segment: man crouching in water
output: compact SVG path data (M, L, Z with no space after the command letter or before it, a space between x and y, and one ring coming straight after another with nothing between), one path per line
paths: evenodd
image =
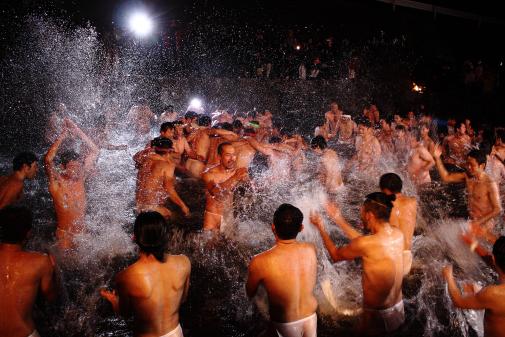
M85 181L95 167L95 163L99 153L99 149L95 143L73 122L66 118L62 133L50 147L44 159L46 172L49 179L49 191L52 197L56 213L57 223L56 236L60 248L67 249L72 247L74 235L80 233L84 228L84 220L86 212L87 200L85 188ZM83 163L81 162L80 155L72 151L66 151L60 155L60 165L58 168L54 163L54 159L64 139L71 135L79 137L89 149Z
M250 263L246 287L247 295L251 298L255 295L259 286L263 284L268 294L271 323L266 336L287 337L317 337L317 320L316 311L318 304L313 294L317 273L317 265L316 250L313 244L298 242L295 237L303 230L303 214L299 209L289 204L283 204L275 211L272 228L276 241L275 246L269 250L254 256Z
M173 202L180 207L185 217L190 215L189 209L182 200L177 193L174 186L174 179L175 163L171 160L172 144L171 139L158 137L152 140L151 145L155 153L146 151L146 150L141 151L134 156L138 168L136 196L136 206L137 212L151 211L155 211L161 214L166 219L170 218L172 214L165 206L167 197Z
M38 295L42 295L48 301L54 300L56 296L56 288L54 280L54 265L51 258L44 254L26 251L22 248L32 227L32 214L27 208L8 206L0 211L0 336L19 337L39 337L32 316L32 310Z
M189 279L191 271L191 263L185 255L169 255L165 253L168 247L168 227L163 216L156 212L146 212L138 215L134 225L134 239L140 250L138 260L133 264L115 276L115 290L109 291L104 289L100 291L102 297L110 302L114 311L125 317L133 317L134 323L134 337L182 337L183 333L179 321L179 307L186 299L189 287Z
M359 331L362 335L381 335L390 333L398 329L404 322L405 318L402 294L402 279L407 272L403 261L404 239L402 232L397 228L390 225L389 220L393 205L394 195L389 196L381 192L376 192L366 196L365 202L361 208L361 219L364 225L372 233L368 235L363 235L346 222L341 215L333 219L352 242L342 247L336 247L329 235L325 230L322 218L316 213L311 214L311 222L316 226L320 233L324 244L334 262L361 258L363 262L362 284L363 290L363 313Z
M233 192L238 184L249 179L247 168L237 168L236 165L237 158L234 146L228 142L224 142L219 145L217 151L220 158L220 164L208 169L203 173L202 178L206 186L206 206L204 216L203 230L222 230L223 220L228 217L228 212L232 211L233 197Z

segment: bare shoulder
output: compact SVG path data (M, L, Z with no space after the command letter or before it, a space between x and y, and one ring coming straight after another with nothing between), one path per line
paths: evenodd
M313 243L307 242L298 242L299 245L306 253L311 254L313 253L315 255L317 251L316 247Z
M207 178L209 178L213 176L214 174L218 173L218 168L219 164L216 164L216 165L206 168L202 174L202 177L207 176Z
M190 260L187 256L180 254L182 255L169 255L167 256L167 260L176 265L179 267L186 269L191 268L191 264Z

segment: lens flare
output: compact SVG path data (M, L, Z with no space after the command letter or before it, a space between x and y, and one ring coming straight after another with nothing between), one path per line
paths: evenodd
M129 23L130 28L135 35L140 37L144 37L151 33L153 28L153 23L150 17L145 13L141 12L138 12L133 14L130 18Z

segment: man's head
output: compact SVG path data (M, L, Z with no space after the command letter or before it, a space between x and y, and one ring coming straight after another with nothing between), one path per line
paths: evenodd
M151 142L151 147L153 147L155 152L159 155L165 155L171 152L173 148L173 143L170 139L162 137L155 137Z
M23 173L27 178L31 179L35 177L37 173L38 168L37 157L31 152L22 152L17 154L13 161L13 169L14 171Z
M338 112L339 110L339 108L338 103L334 100L333 99L330 103L330 110L334 113Z
M243 128L243 124L240 120L236 119L232 122L233 130L236 133L240 133L240 132Z
M184 116L185 122L185 123L190 124L195 122L198 117L198 114L196 112L192 111L187 111Z
M504 145L505 143L505 129L498 129L500 130L496 130L496 144L499 145Z
M166 138L173 138L175 134L175 124L172 122L165 122L161 124L160 131L160 136Z
M458 135L465 135L467 130L466 127L465 121L463 120L457 120L454 126L455 130Z
M471 177L477 176L485 170L486 162L487 160L485 152L481 150L473 149L468 153L467 158L467 164L466 173Z
M395 134L396 138L402 139L405 138L406 133L406 129L404 125L396 125L395 128Z
M505 236L500 236L496 242L494 243L492 253L494 258L495 264L499 269L503 275L505 272Z
M219 145L217 150L220 157L220 162L223 167L227 170L231 170L236 168L236 161L237 157L236 156L235 149L231 143L227 142L224 142Z
M77 179L80 175L82 169L82 165L79 154L72 150L66 150L61 153L59 157L60 166L61 174L64 178L73 180Z
M380 178L379 186L382 192L388 195L393 194L401 193L403 185L401 178L396 174L394 173L389 173L382 175Z
M149 255L153 255L158 261L163 262L165 261L165 255L168 245L168 227L166 222L162 215L157 212L150 211L140 213L137 217L134 224L134 238L136 243L139 247L141 252Z
M22 244L26 239L32 227L32 213L27 207L23 207L8 206L0 210L0 243L15 244Z
M198 119L198 126L205 127L210 127L212 121L210 117L206 115L200 115Z
M272 228L276 237L282 240L286 240L295 239L298 233L302 231L303 227L303 215L301 211L296 207L290 204L283 204L278 207L274 214L273 223Z
M372 125L369 119L365 117L361 116L358 116L355 121L358 127L358 133L361 137L362 136L368 133L370 130L372 126Z
M429 125L423 124L421 124L420 129L420 133L422 137L428 137L429 135L430 130L428 126Z
M315 150L317 149L322 150L324 150L327 146L326 140L321 136L315 136L311 141L311 148Z
M282 142L282 138L278 136L273 136L269 138L269 143L272 144L278 144Z
M372 231L372 232L376 229L378 225L389 222L391 211L393 207L393 203L392 202L396 199L394 195L388 195L384 193L380 192L375 192L366 196L365 200L361 209L361 219L366 228Z

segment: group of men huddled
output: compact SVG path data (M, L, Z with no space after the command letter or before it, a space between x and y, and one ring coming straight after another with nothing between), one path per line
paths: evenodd
M234 193L237 188L259 178L264 185L274 188L292 180L310 163L316 167L318 179L329 195L336 194L344 183L345 170L354 169L364 173L376 171L379 160L385 156L395 158L417 187L426 186L431 180L430 170L435 167L444 183L466 183L470 226L460 237L499 274L500 284L460 292L449 265L443 271L453 303L460 308L486 309L485 336L505 336L505 236L498 237L493 228L502 209L497 185L505 175L505 133L503 129L493 130L494 140L472 130L469 120L455 123L441 141L433 138L434 124L429 115L417 116L410 112L406 119L396 115L391 122L381 118L376 105L368 106L355 120L342 112L336 102L332 102L323 125L317 128L309 144L299 135L282 134L273 126L272 115L269 111L254 118L234 118L225 112L211 117L189 111L180 120L177 113L169 110L160 116L160 134L134 155L137 177L134 241L139 247L139 260L115 276L115 290L100 289L101 296L110 302L114 311L126 317L134 317L134 336L183 336L179 320L179 307L188 295L191 265L187 256L167 254L170 226L177 212L188 218L192 212L176 191L176 175L198 180L204 184L206 201L202 230L217 234L233 224ZM405 321L402 293L402 280L410 271L413 258L411 250L417 215L417 199L402 194L403 182L397 174L389 173L380 176L379 191L366 195L359 215L367 234L360 232L347 222L334 200L322 205L328 218L338 226L349 240L348 244L337 247L326 230L322 215L314 211L308 220L318 231L333 262L360 258L362 262L363 312L357 333L361 335L386 335L399 329ZM12 174L0 179L0 336L38 337L31 314L35 299L39 293L49 300L56 298L55 260L51 256L24 251L23 247L33 224L30 210L15 205L21 197L24 180L35 178L37 171L37 157L25 151L14 158ZM255 296L260 285L268 292L271 322L265 336L317 336L317 301L314 294L317 276L316 247L311 243L297 241L297 236L303 229L303 213L293 205L283 204L274 212L272 226L276 245L251 259L245 288L249 297ZM105 137L95 142L69 118L61 118L56 133L51 133L51 145L43 160L55 209L57 247L64 252L76 246L75 236L85 230L86 198L85 181L92 173L101 148L120 149L106 144ZM128 114L139 137L149 136L152 113L147 106L134 106ZM251 178L249 169L257 153L264 156L268 164L267 173ZM344 167L340 155L328 144L348 144L355 152ZM77 153L62 146L63 141L79 138L85 149ZM486 244L493 244L492 254L485 249Z

